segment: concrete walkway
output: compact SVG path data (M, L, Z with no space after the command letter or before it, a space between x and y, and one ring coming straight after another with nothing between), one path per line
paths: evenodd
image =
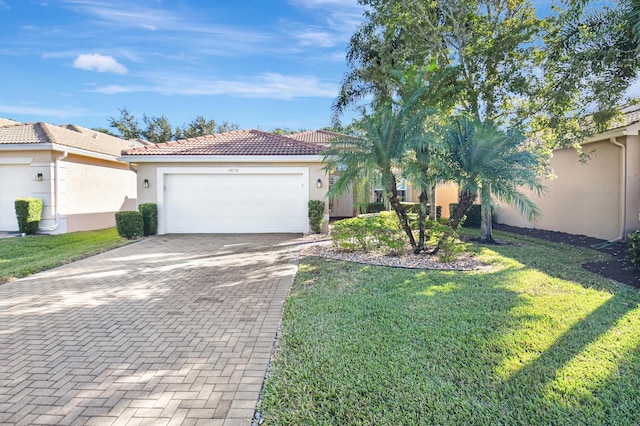
M254 412L286 298L297 268L296 235L177 235L160 236L0 286L0 424L56 424L131 425L145 424L249 425Z

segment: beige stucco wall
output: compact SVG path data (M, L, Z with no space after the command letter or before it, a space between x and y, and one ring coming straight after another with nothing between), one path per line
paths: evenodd
M115 226L115 213L120 211L136 209L136 177L135 172L128 170L127 164L70 156L60 163L64 176L64 185L60 188L65 191L61 195L60 215L65 219L67 232L95 229L101 229Z
M15 196L39 198L43 201L42 219L40 223L40 232L61 233L93 229L99 229L115 226L115 212L122 210L132 210L136 208L136 180L135 173L129 170L126 164L113 160L109 161L71 154L59 162L59 207L60 219L56 230L55 209L55 159L61 156L61 152L47 150L39 151L17 150L15 151L0 151L0 167L20 168L20 174L2 184L10 184L17 191L12 191L11 199ZM3 216L14 214L13 201L2 199ZM17 222L10 224L11 231L17 230ZM42 174L42 181L37 180L38 173Z
M204 162L190 163L171 162L167 163L137 163L137 192L138 196L137 201L138 205L142 203L158 203L157 196L157 176L158 168L205 168L209 167L222 168L244 168L285 167L303 167L308 169L308 178L309 200L320 200L325 202L325 221L323 225L325 231L328 231L329 209L329 204L327 196L329 185L328 176L322 163L300 162L267 162L263 163L247 162L236 162L232 163L222 162ZM149 182L149 188L144 188L143 183L146 178ZM317 182L319 178L322 183L322 188L317 188ZM163 214L159 211L159 215Z
M458 203L458 186L453 183L447 183L436 186L436 205L442 207L442 218L449 218L449 203ZM412 187L411 188L407 202L419 202L419 197L420 191Z
M52 156L50 151L13 151L1 150L0 155L0 176L2 180L0 184L0 230L7 231L18 231L18 225L15 216L14 200L18 198L39 198L43 200L43 210L46 211L50 208L47 194L49 186L47 179ZM37 173L43 173L43 182L37 182Z
M583 151L590 156L586 162L581 162L578 153L575 149L561 149L554 151L550 164L557 176L556 180L543 182L548 189L547 193L540 197L530 192L526 192L541 210L542 216L540 220L528 222L512 207L501 204L497 217L497 222L522 227L527 227L585 235L610 240L619 237L621 226L621 195L623 187L621 181L621 168L622 150L608 141L584 144ZM626 227L628 231L638 227L638 214L640 207L638 199L640 154L637 140L628 140L624 137L616 139L627 147L627 194L631 197L627 209Z

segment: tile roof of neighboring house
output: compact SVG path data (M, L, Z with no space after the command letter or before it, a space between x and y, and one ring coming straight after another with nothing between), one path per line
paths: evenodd
M0 126L10 126L20 124L19 122L9 119L0 118Z
M625 122L624 125L629 125L634 123L640 121L640 105L631 105L620 108L625 116L624 119Z
M41 144L55 144L66 147L79 149L95 153L104 154L117 157L123 149L131 148L132 144L140 145L134 142L124 140L113 136L71 124L59 126L41 122L23 124L14 122L14 125L0 126L0 145Z
M300 155L319 155L323 148L316 144L308 143L277 135L257 130L239 130L230 132L146 146L122 151L122 155L149 156L178 155L208 155L231 156L245 155L250 156L277 156Z
M339 133L322 130L314 130L310 131L306 131L290 134L285 136L296 140L310 143L323 144L328 145L331 141L346 136Z

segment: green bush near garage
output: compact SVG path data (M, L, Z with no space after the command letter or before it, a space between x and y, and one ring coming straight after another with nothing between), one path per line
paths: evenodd
M324 218L325 202L320 200L309 200L308 205L308 216L310 221L311 229L313 233L320 233L322 230L322 223Z
M142 213L135 211L124 211L115 213L117 231L122 238L133 239L140 237L144 235L144 222Z
M43 207L42 200L37 198L22 198L20 199L16 199L14 203L19 230L21 233L29 235L35 234L38 230Z
M154 203L143 203L138 206L138 211L142 214L143 224L143 232L144 236L156 235L158 228L158 214L157 205Z

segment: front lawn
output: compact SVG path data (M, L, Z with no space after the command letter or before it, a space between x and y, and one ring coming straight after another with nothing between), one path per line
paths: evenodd
M604 260L607 254L496 232L496 237L521 242L519 246L475 246L478 256L494 266L491 272L452 272L411 270L365 265L312 257L303 259L285 310L281 339L259 409L267 424L361 424L408 425L421 424L567 424L620 425L637 424L640 413L640 292L582 270L581 262Z
M22 277L67 263L127 244L131 241L120 238L115 227L104 230L81 232L57 235L41 235L7 238L0 239L0 284L12 279Z

